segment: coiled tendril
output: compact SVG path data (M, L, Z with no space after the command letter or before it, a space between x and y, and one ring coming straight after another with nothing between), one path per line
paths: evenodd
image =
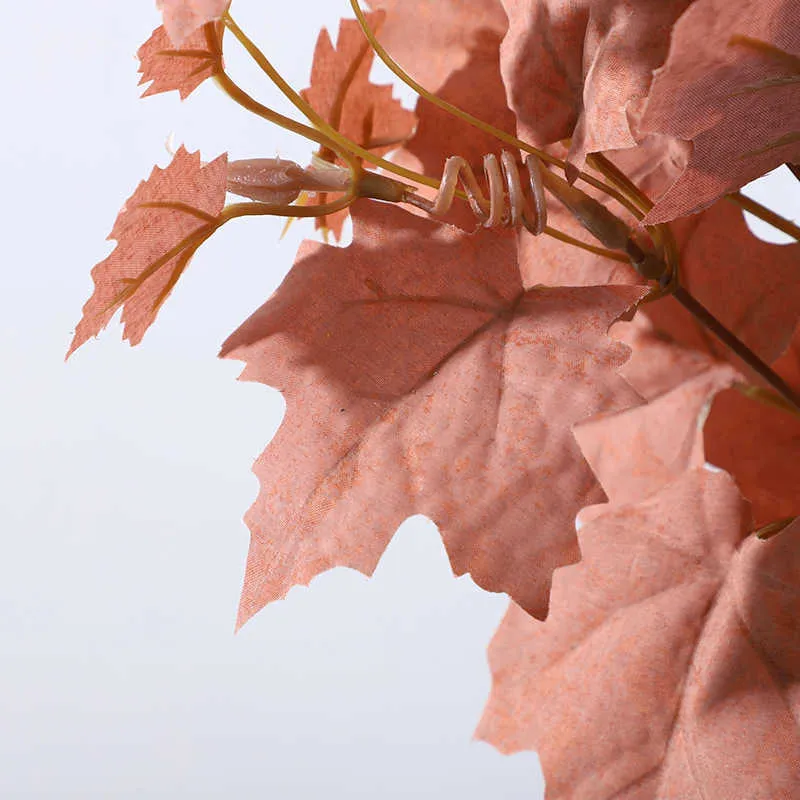
M484 155L483 165L488 187L488 199L484 194L469 163L461 156L451 156L446 161L440 186L436 198L427 210L435 216L445 215L452 206L458 181L460 180L472 211L483 226L489 228L505 226L518 227L523 226L535 236L544 232L547 221L547 210L542 177L542 164L537 156L530 154L526 157L524 164L529 192L524 188L520 172L520 165L509 150L503 150L499 161L495 154Z

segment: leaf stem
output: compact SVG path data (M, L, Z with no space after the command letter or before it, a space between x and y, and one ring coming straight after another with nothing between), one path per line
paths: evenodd
M685 289L679 286L672 293L676 300L743 361L760 376L796 410L800 413L800 396L776 373L751 350L732 333L697 300Z
M219 215L210 219L206 224L189 234L149 265L136 277L125 281L126 285L105 308L105 312L117 307L131 297L144 283L150 277L174 258L180 258L165 289L159 294L154 304L154 310L160 306L200 246L225 224L233 219L249 216L260 216L267 215L291 217L309 217L324 216L345 208L356 198L356 184L352 183L342 197L329 203L312 207L301 207L253 202L236 203L225 207ZM200 219L208 220L209 215L199 210L180 202L164 201L151 201L140 204L140 207L161 208L168 208L190 214Z
M348 139L323 120L317 113L281 76L261 51L227 13L222 21L257 64L282 92L317 128L311 128L270 109L257 101L237 85L221 66L215 77L217 83L233 100L246 109L270 122L307 138L338 153L348 164L357 176L360 169L356 156L399 176L437 190L440 186L439 180L402 167L379 157ZM604 256L628 264L627 256L584 243L557 229L548 226L543 233L559 240L600 256ZM212 24L206 30L212 52L221 54L221 43ZM314 214L298 212L288 216L325 216L318 213ZM460 189L455 193L463 200L467 196ZM525 148L531 150L530 146L520 143Z
M617 166L601 153L592 153L587 156L587 163L600 172L608 180L619 188L637 204L641 213L636 217L640 219L653 208L653 202ZM673 233L667 224L658 224L651 226L646 226L646 230L661 253L669 271L672 281L676 282L678 277L679 257L679 250Z
M516 148L537 156L544 161L565 169L566 163L561 159L541 149L535 147L476 117L425 88L411 77L387 52L378 41L357 1L349 1L365 36L378 56L393 73L420 96L470 125ZM634 203L622 193L585 172L580 172L578 177L616 200L634 214L641 218Z
M727 199L768 224L794 238L795 240L800 241L800 227L792 222L784 218L753 200L740 192L735 192L725 196Z
M800 417L800 410L791 404L782 396L771 390L756 386L752 384L737 382L732 387L749 398Z
M767 540L782 532L799 517L791 516L773 522L766 525L754 532L757 538L761 540Z
M312 124L320 132L337 145L336 152L344 150L374 165L412 181L435 188L439 187L439 182L427 176L405 168L377 156L346 137L325 121L283 78L263 53L235 22L227 12L223 18L225 25L242 45L260 68L273 82L284 95Z
M544 233L567 244L577 247L593 254L608 258L627 265L631 264L628 256L621 252L612 250L589 244L561 231L548 226L544 229Z

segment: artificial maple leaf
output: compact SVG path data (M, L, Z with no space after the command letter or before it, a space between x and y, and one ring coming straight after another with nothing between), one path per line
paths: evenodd
M210 230L223 207L225 199L227 158L224 154L205 166L201 164L199 152L190 153L181 145L166 169L155 167L147 181L143 181L122 207L109 236L118 243L110 255L93 268L94 292L83 307L83 315L77 326L67 357L89 338L98 335L122 305L123 336L132 346L139 342L188 263L193 239Z
M800 742L798 738L798 683L800 679L799 522L765 543L751 536L734 552L744 528L738 496L728 476L695 470L648 501L614 511L588 524L579 534L584 562L555 574L551 614L546 624L536 622L515 605L510 608L489 648L494 687L476 735L506 752L536 748L542 765L548 800L664 799L789 800L800 793Z
M385 10L388 16L378 38L389 54L429 91L437 92L453 73L463 69L476 58L485 60L484 47L487 43L491 52L494 39L503 36L507 28L507 19L499 0L368 0L368 4L375 9ZM482 104L488 97L482 94L478 96Z
M730 365L712 363L703 371L644 406L589 420L574 427L574 435L585 458L601 481L610 503L620 505L636 502L679 477L689 469L703 466L706 460L703 433L703 425L715 396L741 378ZM687 420L697 420L698 424L685 424Z
M752 397L742 387L721 392L715 398L703 431L707 460L731 473L744 497L751 503L755 525L760 527L800 513L800 497L796 489L800 483L800 415L759 393ZM711 349L696 350L679 343L653 325L649 318L664 301L643 308L633 321L617 324L611 334L631 348L631 357L619 372L645 398L654 399L680 384L710 369L714 363L713 357L736 361L735 357L721 351L712 355ZM771 366L789 386L800 393L800 328L786 353ZM672 333L680 338L693 339L681 335L682 329L676 325ZM749 376L750 370L742 366L752 382L757 376Z
M760 527L787 517L800 515L800 413L748 397L739 392L726 391L716 398L705 427L705 443L709 460L732 474L745 497L751 502L756 526ZM800 394L800 329L786 353L772 365L774 370Z
M790 386L800 392L800 372L798 368L800 299L797 271L800 260L800 244L776 245L760 241L748 231L741 210L724 200L707 210L673 224L681 261L680 280L723 324L767 362L773 362L787 346L787 341L795 330L794 343L775 367ZM729 471L752 506L758 526L800 513L797 487L800 483L800 420L790 412L732 390L722 393L714 402L705 430L705 444L709 460ZM711 334L674 299L668 297L642 306L634 322L616 325L613 335L633 348L631 358L619 371L639 393L651 400L689 378L709 368L712 359L733 364L743 375L742 381L764 387L763 380ZM570 248L563 252L542 237L537 240L522 232L520 246L530 273L527 279L556 280L563 283L626 281L625 269L607 259Z
M181 48L188 38L206 23L218 20L224 15L230 4L230 0L156 0L156 4L162 15L166 31L175 47Z
M242 377L280 388L287 400L286 420L254 468L262 488L246 519L252 534L239 620L241 625L264 605L333 566L345 565L370 575L398 525L410 514L424 513L438 524L455 574L469 573L485 589L507 592L532 614L545 616L551 570L576 558L573 519L579 508L602 497L572 438L571 426L589 415L638 403L638 397L615 372L627 353L606 336L607 327L644 294L642 287L523 288L513 233L486 232L472 236L407 214L396 208L367 203L354 206L354 243L345 250L306 242L282 287L224 344L221 355L247 361Z
M475 735L506 752L536 748L545 774L547 800L608 800L612 798L768 800L794 797L800 789L800 738L798 731L800 668L800 523L765 543L747 535L751 527L747 507L728 475L691 466L703 457L697 450L697 432L702 423L701 378L623 416L642 418L635 424L657 451L663 445L657 468L649 462L654 450L617 449L621 460L596 461L605 490L616 500L578 532L583 561L555 573L548 622L537 623L512 603L489 648L494 688ZM649 429L666 409L691 447L676 448L666 435ZM590 443L596 447L603 425L610 447L621 429L619 417L591 422ZM720 388L718 380L706 381L707 397ZM640 465L636 482L625 481Z
M177 89L182 100L185 98L204 81L222 69L222 54L211 49L204 29L196 31L186 38L181 48L174 46L163 25L159 26L145 44L140 47L137 53L140 63L139 71L142 75L139 85L150 83L142 97Z
M521 135L538 144L545 144L572 137L568 160L580 169L587 153L631 147L637 145L635 126L650 85L653 69L663 63L667 55L670 29L692 0L642 0L634 4L616 0L502 0L510 23L501 53L501 64L510 106L518 115Z
M716 362L711 355L676 343L671 337L656 328L648 317L646 308L643 306L631 321L620 321L611 331L611 336L631 348L631 357L619 371L643 398L652 400L713 367Z
M800 31L797 0L696 0L674 27L667 62L655 74L642 121L642 130L667 134L694 143L691 157L684 173L659 200L644 220L649 224L667 221L703 210L719 198L784 163L800 159L800 107L797 96L800 73Z
M777 246L758 241L747 229L740 210L725 202L699 215L676 224L683 282L713 313L765 359L772 360L781 353L796 326L800 304L796 274L799 245ZM632 360L621 369L637 390L652 398L709 366L708 356L733 361L739 369L744 367L673 300L666 299L645 307L645 312L660 324L648 334L648 346L639 353L635 347ZM524 231L519 234L524 285L589 285L603 283L637 283L641 280L629 266L567 246L546 237L534 238ZM657 197L685 168L687 149L666 136L648 135L637 148L609 154L650 196ZM712 441L707 445L734 475L756 505L757 519L770 522L797 505L789 488L794 472L784 467L781 480L770 482L770 503L758 500L766 493L758 488L754 465L779 464L781 459L770 457L770 446L759 449L755 458L741 457L739 465ZM418 104L419 130L407 146L430 175L447 155L446 143L457 141L466 130L476 143L473 158L493 146L459 121L441 112L441 130L435 130L425 103ZM765 408L742 414L742 429L750 438L746 452L757 447L757 429L747 423L750 416L776 415L776 422L768 428L774 431L775 452L798 460L794 435L784 436L781 445L777 437L786 432L785 412ZM470 63L463 73L454 73L443 91L454 85L453 102L469 108L469 81L482 83L482 75L491 75L491 52L486 60ZM716 424L725 404L746 405L753 402L729 392L733 399L721 398L708 431L739 429L734 413L725 426ZM583 239L576 223L551 203L550 218L561 230ZM500 118L504 110L496 105L497 91L481 91L491 113ZM469 213L461 209L465 227L472 221ZM719 436L720 441L737 441L739 437ZM508 122L497 125L509 130Z
M415 113L403 108L398 100L392 97L392 85L375 85L368 80L374 54L358 23L353 20L341 20L335 48L325 28L320 32L315 49L311 73L310 87L300 93L323 119L352 141L378 155L383 155L401 145L412 134L416 121ZM338 240L348 212L343 210L315 220L316 227L330 229ZM366 16L371 28L378 29L385 15L381 12ZM329 199L324 191L308 198L306 205L324 204ZM332 162L335 158L335 153L324 152L323 157Z

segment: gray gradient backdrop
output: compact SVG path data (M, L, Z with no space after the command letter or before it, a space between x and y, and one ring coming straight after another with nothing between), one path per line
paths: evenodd
M154 164L170 161L162 143L169 132L208 159L226 150L234 157L284 155L305 163L311 148L237 109L209 83L182 105L174 93L139 101L134 52L159 22L152 1L49 0L36 4L6 4L2 63L5 79L2 143L3 294L0 333L3 385L0 395L0 542L0 798L280 798L288 800L379 798L541 798L544 786L535 753L504 757L471 737L490 686L484 649L506 606L505 597L479 591L468 577L453 578L435 526L421 517L402 525L371 581L349 570L334 570L265 609L234 638L233 625L249 536L240 519L258 490L249 467L280 423L284 406L277 391L235 381L241 366L215 359L220 342L278 286L309 226L301 222L279 243L280 221L266 219L233 223L202 248L140 348L122 344L117 321L64 365L63 356L91 285L89 269L113 248L105 239L121 204ZM237 16L296 88L306 85L316 32L349 12L345 0L305 0L290 15L264 11L273 4L236 0ZM787 172L755 191L777 208L799 205ZM227 64L258 96L284 107L244 60L232 54Z

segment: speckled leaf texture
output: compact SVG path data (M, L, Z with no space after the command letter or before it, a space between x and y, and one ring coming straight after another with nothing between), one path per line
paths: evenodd
M541 624L512 604L489 648L494 687L476 735L506 752L536 748L543 766L547 800L790 800L800 793L800 599L800 522L765 542L747 534L752 528L748 506L727 474L697 466L698 401L717 392L727 379L722 375L692 380L652 403L619 415L646 432L666 414L672 430L683 430L693 445L680 458L668 437L647 436L656 450L661 449L670 468L652 470L652 450L628 449L621 458L594 464L611 501L579 529L582 562L555 573L549 619ZM622 420L614 415L591 425L590 450L607 443L615 447ZM625 478L641 466L646 470L634 484Z
M545 144L572 137L570 160L581 168L587 153L632 147L637 144L635 126L650 84L653 69L661 65L666 57L671 27L692 0L638 0L631 2L616 0L502 0L509 19L509 28L501 53L501 63L510 105L517 114L522 135L537 144Z
M693 142L693 150L685 172L660 200L646 218L649 223L668 221L704 209L719 198L785 162L800 161L800 4L799 0L696 0L673 28L668 59L655 74L642 121L642 131L653 131ZM742 36L769 46L762 48L741 42Z
M438 525L455 573L469 572L480 587L507 592L532 615L546 615L551 571L577 558L573 519L580 508L603 497L572 436L571 425L594 414L629 406L640 400L615 371L627 358L627 348L608 339L606 329L642 297L643 287L623 286L562 288L522 287L514 235L491 232L471 236L388 207L365 204L355 209L354 243L345 249L305 243L291 272L276 293L223 347L223 355L247 361L242 378L270 384L283 391L288 407L284 423L255 467L262 491L246 517L252 536L239 622L332 566L346 565L370 575L396 528L409 514L424 513Z
M186 266L181 257L186 251L180 245L208 227L222 210L225 201L227 159L224 154L205 166L201 162L199 152L189 153L181 146L165 170L155 166L148 180L141 182L132 196L126 201L115 222L109 238L118 242L110 255L93 268L94 292L84 306L68 355L106 326L121 305L124 338L132 345L138 344L156 316L158 310Z
M199 29L185 39L182 47L175 47L164 26L160 26L153 33L149 40L141 46L137 53L140 63L139 71L142 75L140 85L150 83L142 96L147 96L176 89L180 93L181 100L185 98L221 67L221 57L210 48L204 29Z

